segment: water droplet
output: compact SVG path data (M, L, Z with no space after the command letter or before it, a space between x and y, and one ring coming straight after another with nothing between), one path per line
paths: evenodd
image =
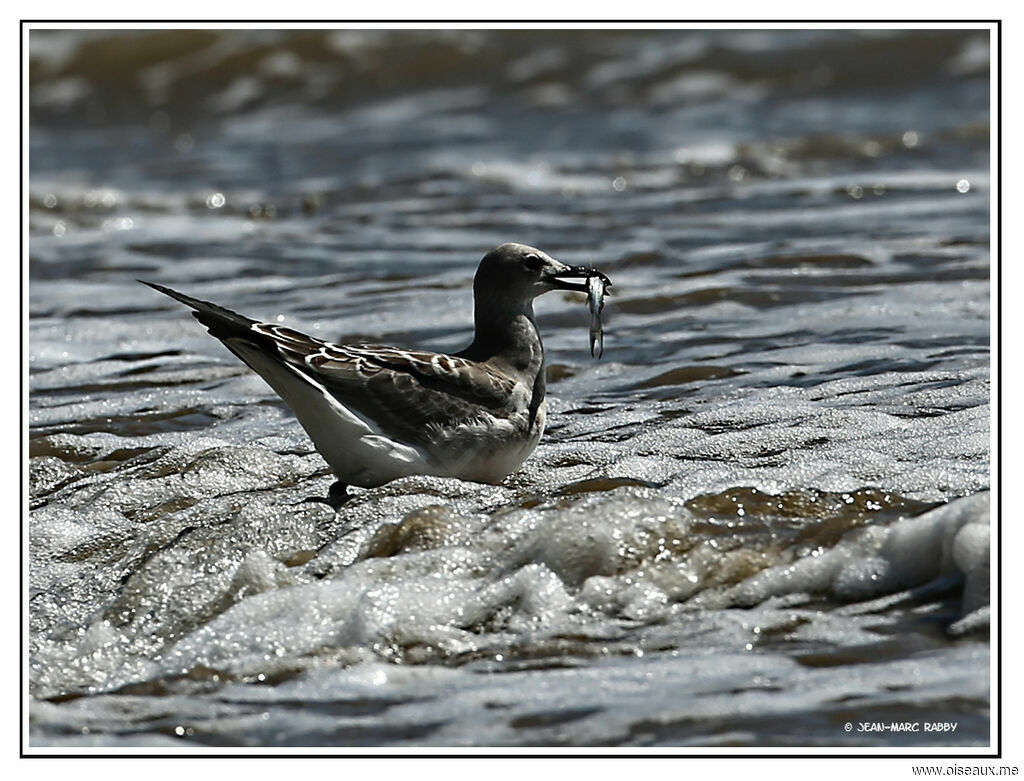
M615 191L620 192L624 191L627 186L627 180L623 177L620 176L615 178L612 182L612 187Z
M66 224L62 221L57 221L54 225L52 231L54 236L59 238L64 236L67 229Z
M847 187L847 192L852 198L857 199L861 199L863 196L863 188L859 185L852 185Z
M43 199L43 203L46 208L55 208L58 203L58 197L54 194L50 193L45 195Z
M962 194L967 193L970 189L971 186L969 181L965 179L961 179L957 181L956 186L957 191Z
M215 192L207 196L206 203L207 208L212 209L217 209L222 207L226 204L226 199L223 193Z
M910 148L916 147L919 144L920 140L918 133L912 129L907 131L902 134L902 142L905 147Z
M134 222L132 218L128 217L122 217L120 218L114 218L103 221L102 228L107 231L126 230L131 230L134 226Z

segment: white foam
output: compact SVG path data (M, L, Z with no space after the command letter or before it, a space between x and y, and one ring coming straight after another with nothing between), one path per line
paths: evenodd
M917 517L903 519L886 526L875 526L850 532L833 548L813 552L788 565L769 569L736 586L731 594L739 604L753 604L774 596L797 592L823 593L844 600L854 601L925 584L939 577L952 574L962 575L970 583L988 582L989 550L987 546L989 518L989 494L984 492L948 504ZM982 597L980 586L974 586L968 608L973 611Z

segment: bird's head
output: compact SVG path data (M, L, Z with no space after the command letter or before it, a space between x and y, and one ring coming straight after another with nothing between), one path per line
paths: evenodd
M607 284L611 284L607 277L595 269L582 266L569 266L552 258L541 250L520 243L505 243L488 252L481 261L474 280L474 293L478 300L513 299L529 303L536 296L554 290L569 290L587 293L588 289L586 279L599 275Z

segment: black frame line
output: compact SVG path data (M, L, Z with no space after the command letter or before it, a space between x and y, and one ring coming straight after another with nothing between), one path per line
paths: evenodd
M381 747L380 753L333 750L316 753L262 751L226 753L196 751L111 753L26 753L25 711L27 695L25 672L25 543L27 511L25 491L27 462L21 458L19 474L19 496L22 513L19 525L19 673L21 677L19 705L19 759L304 759L684 759L770 760L775 759L906 759L970 760L1003 759L1002 616L1003 599L1002 516L1002 286L1002 19L596 19L192 19L19 19L19 201L22 206L19 223L19 389L19 423L23 453L27 437L24 400L28 398L27 376L24 371L25 329L25 179L25 33L27 24L125 24L186 26L190 24L333 24L479 24L491 27L516 24L577 24L581 25L658 24L742 25L747 24L960 24L993 25L997 43L995 68L997 120L996 127L996 159L993 164L998 172L995 207L998 248L994 270L990 263L990 282L996 288L989 293L997 302L995 364L997 371L994 418L996 437L996 528L999 539L997 584L998 610L995 629L997 706L996 745L995 753L791 753L645 752L642 747L628 753L598 752L549 753L496 751L487 753L486 746L463 752L387 753L389 747Z

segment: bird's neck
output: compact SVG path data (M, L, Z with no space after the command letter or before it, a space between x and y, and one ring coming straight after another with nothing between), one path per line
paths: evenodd
M536 424L543 430L543 416L538 415L546 394L546 380L543 345L534 318L532 300L512 310L498 302L477 299L475 304L475 335L472 344L458 355L467 359L487 363L502 372L516 378L529 388L527 414L531 431Z
M505 364L507 368L533 378L543 367L543 346L534 318L532 302L527 302L521 306L514 308L495 306L493 301L477 300L475 307L475 333L473 342L461 355L472 360Z

